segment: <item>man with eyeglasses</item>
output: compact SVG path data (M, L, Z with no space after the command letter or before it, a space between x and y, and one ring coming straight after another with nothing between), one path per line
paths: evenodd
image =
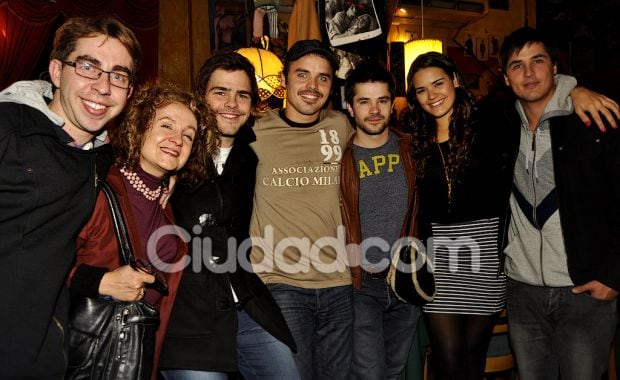
M49 67L51 83L44 81L17 82L0 93L0 301L0 373L2 378L63 378L67 363L67 322L69 302L65 279L75 257L75 241L77 234L91 213L96 199L98 178L104 178L112 158L104 127L123 110L133 89L133 82L142 59L141 48L133 32L116 20L108 18L98 19L75 18L67 21L56 32Z
M108 74L110 85L113 86L124 89L129 89L131 82L131 74L127 68L117 68L116 71L105 71L92 62L86 60L74 61L76 62L64 61L63 63L75 68L76 74L89 79L97 80L104 74Z

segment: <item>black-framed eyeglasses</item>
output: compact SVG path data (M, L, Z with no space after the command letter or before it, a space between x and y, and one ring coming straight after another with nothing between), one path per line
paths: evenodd
M100 78L103 73L108 74L110 83L112 86L124 89L128 89L132 83L132 79L130 75L124 72L116 71L106 71L87 61L63 61L63 63L74 68L76 74L82 77L94 80L96 80Z
M152 265L144 262L140 259L134 259L129 263L131 268L137 271L139 271L155 276L155 282L151 284L146 284L145 287L155 289L163 295L168 295L168 288L166 279L164 273L155 269Z

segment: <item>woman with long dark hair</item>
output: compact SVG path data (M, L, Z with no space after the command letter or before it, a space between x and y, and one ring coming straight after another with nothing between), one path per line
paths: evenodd
M413 136L414 156L417 168L420 203L418 218L419 234L434 262L437 291L436 298L422 309L432 348L431 365L436 379L479 379L483 378L486 355L496 317L505 305L506 278L501 269L501 255L510 191L504 184L512 182L514 163L507 152L510 128L501 124L509 112L516 113L514 105L496 94L487 98L484 106L478 109L453 61L442 54L431 52L419 56L412 64L407 77L409 110L406 124ZM612 113L617 113L617 103L584 89L571 91L574 108L583 120L587 119L584 109L594 118L600 111L609 121ZM571 77L557 76L555 90L567 96L576 83Z
M420 195L419 228L420 237L434 259L437 293L434 301L424 306L424 316L432 347L431 363L437 379L478 379L482 377L487 349L496 315L504 306L506 276L499 271L498 241L499 221L502 209L500 197L493 184L500 172L497 160L493 159L493 144L483 138L488 134L481 133L482 124L478 120L473 97L467 90L455 64L447 57L438 53L428 53L420 56L413 62L408 75L409 126L413 135L414 155L417 168Z

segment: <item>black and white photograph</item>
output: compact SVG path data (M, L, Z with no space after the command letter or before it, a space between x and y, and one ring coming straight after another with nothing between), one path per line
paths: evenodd
M470 33L467 33L463 44L465 51L465 55L470 57L474 56L474 44L472 36Z
M339 46L362 40L369 39L378 36L382 34L380 23L374 5L373 0L325 0L325 5L323 13L325 26L331 46Z
M484 61L488 59L488 52L487 39L485 38L476 38L476 58L481 61Z
M337 77L343 80L346 79L347 74L357 66L364 58L354 53L339 49L333 48L334 53L336 54L339 60L339 67L335 73Z
M490 36L489 37L489 47L488 56L491 57L497 57L499 52L499 49L501 45L501 37L497 35L492 35Z
M247 46L248 34L246 27L246 16L247 12L245 0L219 0L210 3L210 10L212 30L211 39L211 46L213 51L229 49L235 50Z

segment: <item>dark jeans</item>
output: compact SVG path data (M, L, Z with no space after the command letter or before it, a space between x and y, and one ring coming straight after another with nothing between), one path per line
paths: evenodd
M405 366L420 314L420 308L406 303L400 302L388 286L385 280L379 279L373 279L362 277L362 289L354 289L353 293L355 313L355 320L353 336L353 354L352 375L353 379L397 379Z
M617 315L616 301L600 301L585 294L573 295L570 287L555 288L534 286L508 279L507 308L510 340L515 353L520 378L530 380L556 380L561 373L561 380L599 380L607 368L611 344L615 332Z
M240 307L237 310L238 327L237 332L237 358L239 371L245 380L259 379L282 380L292 380L299 379L292 352L290 348L275 338L254 321L244 309ZM178 369L176 370L165 370L160 373L165 380L228 380L229 374L222 372L213 372Z
M315 379L348 379L351 365L352 339L353 322L354 318L351 286L345 286L317 289L308 289L282 284L267 284L273 297L278 304L296 342L297 348L295 359L302 380Z

